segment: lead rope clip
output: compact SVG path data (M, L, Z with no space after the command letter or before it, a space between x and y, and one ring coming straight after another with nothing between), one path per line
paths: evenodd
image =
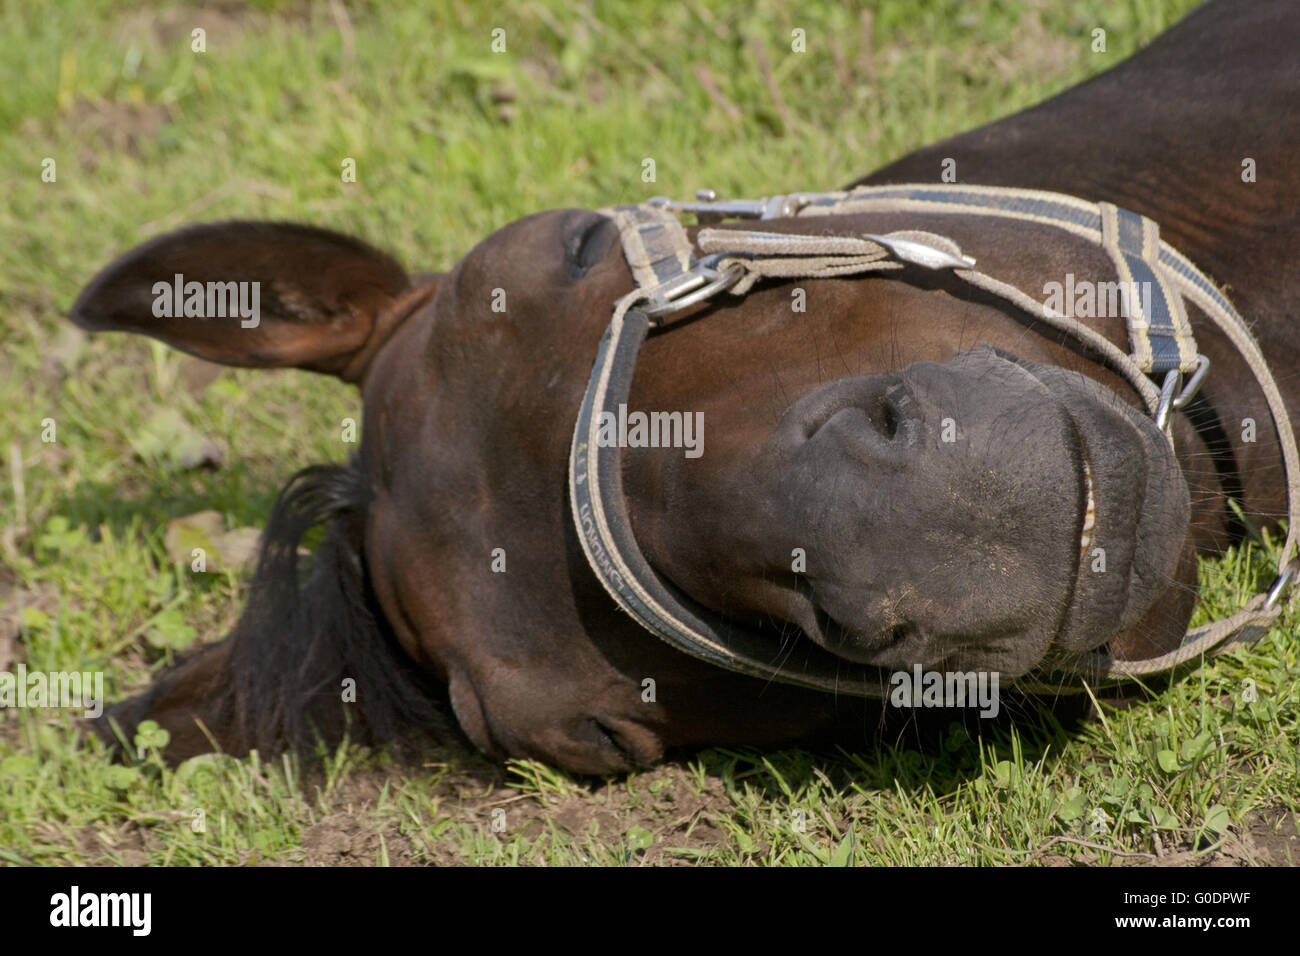
M1155 415L1155 424L1163 432L1167 431L1170 415L1173 410L1180 410L1190 403L1199 390L1210 368L1210 360L1204 354L1197 354L1197 367L1185 387L1178 391L1182 381L1182 372L1178 369L1172 369L1166 375L1161 388L1159 403Z

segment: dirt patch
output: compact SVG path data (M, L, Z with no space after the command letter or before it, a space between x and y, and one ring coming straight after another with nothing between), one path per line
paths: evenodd
M235 48L248 36L263 36L274 23L305 31L314 27L311 3L294 3L272 12L253 9L243 3L227 0L223 2L140 11L121 17L114 38L126 62L137 62L158 50L191 52L195 29L203 29L205 52L193 55L215 54ZM62 105L59 115L46 119L29 118L20 132L26 137L38 141L53 138L54 126L62 133L71 132L78 142L76 157L80 167L91 172L98 167L100 154L110 152L139 157L173 119L173 111L163 104L111 99L80 99ZM319 25L324 29L339 30L339 23L327 13Z
M379 800L386 780L399 780L398 775L358 774L349 777L342 787L331 796L331 811L303 832L301 843L303 856L300 862L308 866L378 866L386 855L388 864L394 866L414 865L416 860L410 844L390 822L377 820L373 811Z
M702 792L693 776L683 767L670 764L630 781L613 781L592 786L563 796L520 791L509 786L490 786L488 793L483 791L484 776L474 778L479 794L460 793L461 802L452 814L470 825L490 830L494 822L502 827L501 838L525 837L531 841L552 832L579 851L587 839L606 846L622 844L629 849L629 861L641 865L688 865L726 841L720 820L730 805L721 780L708 778ZM439 848L432 863L466 865L477 861L464 857L453 847Z
M21 135L35 141L55 140L54 127L73 134L76 140L76 161L83 170L92 171L99 167L101 153L124 152L134 157L141 157L146 143L154 141L172 117L170 110L161 104L78 99L67 110L54 117L41 119L30 118L23 124Z
M1243 842L1248 841L1254 851L1254 862L1260 865L1275 866L1300 866L1300 829L1297 825L1297 814L1285 809L1254 810L1246 816L1242 832Z
M386 856L388 864L394 866L410 866L416 862L410 843L392 825L380 825L372 818L369 805L329 814L304 833L301 845L305 855L303 863L310 866L378 866Z
M315 823L302 832L300 858L275 861L310 866L376 866L386 857L389 866L444 865L466 862L450 851L422 852L401 832L396 815L376 812L388 788L386 807L392 807L393 794L422 767L409 752L385 770L358 771L348 775L324 800L329 810ZM423 767L448 765L466 768L439 779L437 793L450 805L472 813L474 804L488 794L499 800L504 771L454 744L439 748L447 763L423 763ZM302 788L309 793L316 784L307 779Z
M581 860L583 845L589 840L604 847L625 845L632 865L688 865L727 842L720 820L729 805L722 781L709 778L702 793L695 778L685 768L671 764L631 781L595 782L562 795L512 787L508 771L472 755L449 755L449 766L457 768L437 782L437 823L453 822L462 833L476 831L508 841L521 837L531 840L546 839L571 847ZM415 768L395 766L387 770L353 774L328 800L330 811L302 833L300 858L280 861L311 866L374 866L386 850L389 865L458 866L485 862L458 839L408 839L409 819L376 811L386 782L389 786L388 807L392 807L392 796Z
M1176 867L1295 866L1300 863L1300 837L1295 814L1285 808L1249 811L1240 827L1226 834L1220 845L1209 854L1189 844L1165 849L1156 855L1138 854L1123 861L1122 865Z
M48 822L39 822L32 825L31 836L43 838L50 846L65 846L76 851L79 865L110 867L123 866L147 866L151 861L151 847L157 840L151 837L150 828L134 824L110 825L99 824L76 827L60 827ZM37 862L52 862L54 858L44 858L37 856Z
M152 843L156 842L156 837L152 839L149 828L133 825L110 832L101 828L85 828L79 832L81 847L88 857L93 857L97 851L101 855L95 865L114 866L144 866L150 863Z
M633 779L594 783L559 796L511 787L507 771L471 755L450 758L453 766L466 767L440 779L435 790L442 803L438 815L487 833L498 833L503 842L521 836L531 841L550 838L568 843L579 855L586 840L606 846L625 844L631 865L693 866L730 842L723 821L733 809L722 780L709 775L702 783L683 765L669 764ZM407 839L394 819L375 814L386 781L392 793L414 768L393 767L390 771L357 773L330 799L331 811L303 833L301 864L317 866L374 866L386 850L389 865L475 865L483 858L467 855L456 840L430 842L421 847ZM1210 854L1189 845L1162 846L1159 853L1138 853L1111 857L1112 866L1227 867L1262 865L1294 865L1300 858L1300 833L1289 810L1255 811ZM1048 867L1100 865L1103 855L1088 848L1070 856L1054 847L1033 862ZM759 840L755 851L761 856L767 847ZM852 824L841 820L841 832ZM948 865L964 865L955 858Z
M146 39L166 48L178 47L190 50L194 30L199 27L205 31L205 42L208 51L228 49L238 44L247 34L263 32L272 20L298 27L309 25L311 20L311 3L292 4L273 12L258 10L235 0L203 3L152 10L143 10L121 19L122 25L117 34L117 42L125 48Z
M95 154L102 150L126 153L134 157L142 156L145 144L153 142L172 117L170 110L162 104L82 100L76 101L61 122L75 134L79 142L78 158L84 168L93 169L97 164Z
M1049 32L1044 26L1037 11L1032 11L1020 20L1008 45L1002 50L985 49L979 54L987 58L1007 81L1029 78L1047 81L1063 74L1073 67L1082 54L1082 42Z
M989 82L989 65L993 67L997 78L1006 83L1023 83L1029 81L1051 81L1064 76L1076 67L1088 48L1089 36L1069 37L1051 32L1044 26L1038 9L1030 9L1018 21L1006 39L995 44L975 45L964 49L953 58L952 65L972 82L982 85ZM916 38L892 37L880 51L884 63L890 68L909 55L914 55L918 47ZM972 11L957 22L970 30L978 27L981 17ZM923 49L927 45L923 40L918 46Z

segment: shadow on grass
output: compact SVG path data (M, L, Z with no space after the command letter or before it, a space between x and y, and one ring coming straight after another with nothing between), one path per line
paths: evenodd
M100 527L105 526L118 539L137 528L158 528L160 539L169 521L205 510L215 510L221 513L228 528L264 526L279 492L290 474L269 484L244 462L236 461L217 470L152 473L144 482L134 481L124 484L81 480L52 513L66 518L70 526L85 525L92 540L100 538Z
M857 787L885 791L900 789L918 794L928 790L938 797L953 794L972 781L983 776L988 765L1007 761L1019 768L1038 763L1050 754L1062 754L1090 713L1090 703L1085 695L1064 696L1053 708L1021 695L1006 694L1002 700L1002 711L997 718L982 720L972 711L918 711L885 713L881 722L871 727L838 727L819 739L807 741L798 749L720 748L671 754L676 759L698 758L709 776L747 780L763 799L776 799L828 780L835 788Z

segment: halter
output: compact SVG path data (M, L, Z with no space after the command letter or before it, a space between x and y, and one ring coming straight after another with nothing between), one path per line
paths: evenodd
M616 302L578 414L569 461L569 488L574 519L587 561L613 599L643 627L677 649L730 671L834 693L881 698L888 696L890 672L841 659L806 639L775 641L746 630L696 602L649 566L634 537L623 494L620 448L598 442L602 413L614 414L627 400L638 354L647 334L668 316L725 292L742 297L762 278L829 278L879 273L906 279L905 266L948 272L1074 338L1132 384L1159 428L1172 441L1169 416L1192 400L1208 373L1210 361L1198 352L1185 304L1194 303L1240 352L1266 397L1282 452L1288 492L1288 526L1274 583L1230 617L1188 630L1178 649L1154 659L1124 662L1099 652L1065 655L1045 670L1015 682L1015 687L1030 693L1058 693L1116 684L1173 671L1189 661L1257 640L1282 613L1281 599L1295 581L1300 513L1300 455L1285 404L1254 337L1226 297L1185 257L1161 239L1155 222L1117 206L1044 191L960 185L900 185L857 188L847 192L794 194L756 200L720 200L705 190L694 203L659 199L600 210L615 220L638 288ZM1126 312L1130 354L1085 324L978 270L951 239L931 232L817 236L706 227L726 219L764 219L848 215L868 212L1000 217L1052 226L1095 244L1109 255L1119 280L1150 290L1148 302L1129 295ZM702 225L693 247L676 215L692 213Z

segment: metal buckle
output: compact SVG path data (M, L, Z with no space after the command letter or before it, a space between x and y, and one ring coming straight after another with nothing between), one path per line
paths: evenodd
M1184 408L1197 394L1210 368L1210 360L1204 354L1198 354L1196 369L1187 383L1175 397L1175 392L1182 382L1182 372L1177 369L1169 370L1162 384L1159 403L1155 415L1155 424L1162 431L1166 431L1171 411Z
M904 237L866 233L862 233L862 237L875 242L887 248L895 259L934 270L945 269L969 269L975 267L976 259L962 254L955 256L944 250L924 242Z
M717 262L728 256L735 258L736 253L715 253L697 261L690 271L638 294L648 303L640 308L653 325L658 325L657 319L689 307L710 298L714 295L731 287L742 277L744 269L737 263L722 271L714 268Z
M696 202L677 201L661 196L648 199L646 204L675 213L692 213L701 224L713 224L728 219L758 219L763 220L795 216L810 200L803 194L781 195L756 199L736 199L718 200L715 190L703 189L696 192Z
M1269 591L1264 606L1265 610L1271 609L1280 599L1295 583L1295 578L1297 571L1300 567L1300 559L1293 559L1281 571Z

